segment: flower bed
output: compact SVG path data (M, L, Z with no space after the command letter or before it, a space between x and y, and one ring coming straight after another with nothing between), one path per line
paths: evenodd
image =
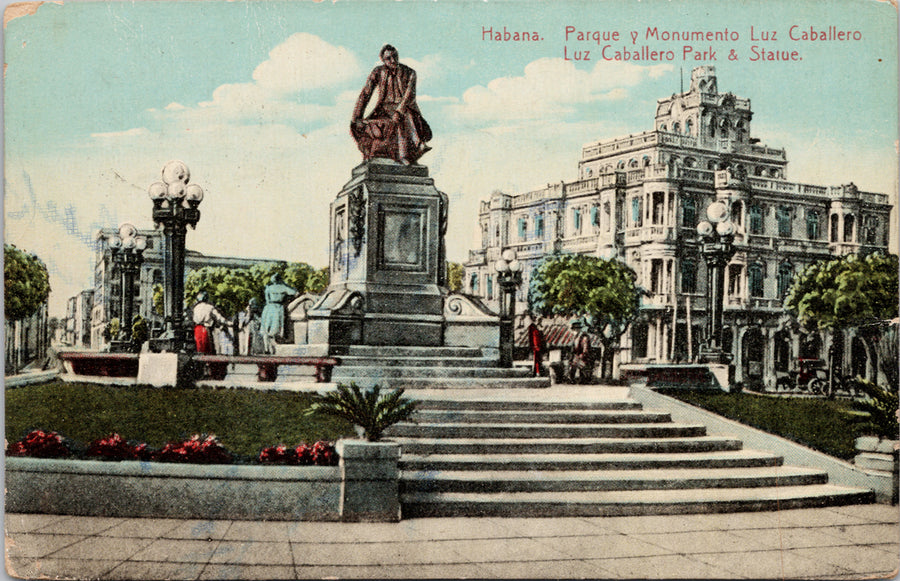
M399 448L398 444L340 441L340 466L302 466L265 460L258 465L172 463L135 460L108 462L90 460L23 457L9 457L6 461L6 511L18 512L99 516L210 519L356 521L399 521L398 468ZM118 441L111 439L103 446L107 449L128 449ZM329 456L332 464L337 455Z
M215 435L195 435L181 442L168 442L161 450L151 450L146 443L127 441L117 433L93 441L85 448L76 442L67 439L55 432L33 430L20 440L9 445L6 450L7 457L58 458L80 458L113 461L125 461L132 460L197 464L235 464L236 457L222 445ZM338 458L332 442L319 441L311 445L303 443L293 448L282 445L268 447L262 450L256 459L259 463L304 466L337 466Z

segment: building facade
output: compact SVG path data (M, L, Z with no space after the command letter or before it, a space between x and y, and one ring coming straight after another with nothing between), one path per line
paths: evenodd
M110 342L103 335L109 322L114 318L121 318L122 300L122 276L110 253L109 240L118 234L118 228L103 228L96 234L95 251L94 288L90 290L93 300L90 316L90 343L87 347L98 349ZM161 229L139 229L136 234L147 238L147 246L143 253L143 261L131 291L133 295L133 312L140 315L149 322L150 328L162 327L163 317L155 312L153 301L153 292L156 285L164 285L164 268L163 263L164 237ZM280 261L231 257L209 256L193 251L187 251L185 259L185 277L192 271L205 267L248 268L256 264L276 264Z
M786 373L796 357L824 358L831 339L817 334L803 336L781 306L794 276L810 263L846 254L887 251L891 208L887 195L860 191L853 183L825 187L788 181L786 150L767 147L751 136L752 111L749 99L718 91L715 69L710 66L693 69L689 91L658 100L653 129L639 134L594 142L583 147L576 181L549 184L544 189L518 194L495 193L480 205L481 247L469 252L463 290L483 298L490 306L498 305L499 289L492 266L503 250L514 247L523 266L523 283L516 298L524 309L531 270L542 257L553 252L580 253L621 260L637 272L639 286L646 290L640 316L623 336L616 363L627 366L695 360L706 330L706 270L695 226L706 217L706 208L717 199L726 203L735 227L735 255L727 267L725 283L725 348L734 355L737 382L774 387L778 373ZM850 365L861 366L848 348L840 356ZM870 355L861 374L870 377L876 368Z

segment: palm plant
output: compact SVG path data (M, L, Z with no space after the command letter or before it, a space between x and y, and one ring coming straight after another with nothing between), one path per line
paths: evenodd
M317 413L345 419L362 428L364 437L369 441L379 441L387 428L399 422L408 420L415 410L416 402L402 397L404 390L400 388L382 396L379 385L363 391L354 382L349 385L338 384L336 390L320 397L307 411L308 415Z

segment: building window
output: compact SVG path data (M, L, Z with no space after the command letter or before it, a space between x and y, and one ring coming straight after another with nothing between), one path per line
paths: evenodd
M837 214L832 214L830 218L830 242L838 242L839 218Z
M844 225L843 240L845 243L854 242L854 217L851 213L844 216Z
M633 197L632 200L632 225L637 227L642 225L642 202L640 197Z
M606 223L607 231L610 231L612 227L611 218L611 207L609 201L604 204L604 219Z
M684 293L696 293L697 269L697 263L692 259L684 259L681 263L681 291Z
M520 240L525 240L527 235L527 219L521 216L518 220L518 236Z
M757 205L753 205L748 208L749 214L749 228L751 234L763 234L764 230L763 212L761 206Z
M479 285L478 283L479 279L478 273L471 273L470 280L470 286L469 284L471 294L477 294Z
M681 225L687 228L693 228L697 226L697 205L693 198L684 198L681 202Z
M731 216L731 220L735 225L740 226L743 224L743 204L739 201L735 201L732 205Z
M786 206L780 206L777 210L778 235L781 237L791 237L792 232L791 215L791 209Z
M590 211L591 221L591 225L595 227L599 227L600 223L600 217L599 208L596 206L592 206Z
M487 299L492 301L493 297L493 280L491 275L486 276L486 283Z
M742 288L741 282L743 271L742 265L734 264L729 265L728 275L728 295L731 297L740 297Z
M636 323L632 325L632 356L634 359L647 357L648 347L648 325L645 323Z
M870 216L867 220L867 226L865 236L866 244L871 245L877 244L877 235L879 224L878 218L874 216Z
M580 233L581 227L581 211L579 208L575 208L572 213L573 219L573 228L575 234Z
M663 293L664 289L662 288L663 272L663 261L660 259L653 259L651 262L651 277L650 284L651 292L658 294Z
M661 225L664 223L665 215L665 196L664 192L653 192L652 197L653 204L652 209L652 223L655 225Z
M777 281L778 298L784 298L787 294L792 282L793 276L793 267L789 262L785 261L779 267Z
M685 123L685 134L689 136L693 134L693 125L692 120L688 119Z
M807 234L807 238L811 240L819 240L819 213L813 210L807 212L806 220Z
M538 214L535 218L535 236L542 239L544 235L544 218L543 214Z
M749 293L751 297L764 297L764 286L763 269L762 265L758 263L755 263L748 266L748 279Z

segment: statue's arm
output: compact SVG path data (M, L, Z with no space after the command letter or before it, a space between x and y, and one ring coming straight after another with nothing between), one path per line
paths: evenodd
M409 104L415 102L416 82L416 74L414 70L410 69L410 73L407 85L400 103L397 108L396 111L402 115L405 115Z
M353 111L351 122L356 122L361 120L368 104L377 84L377 69L371 72L362 90L361 91Z

